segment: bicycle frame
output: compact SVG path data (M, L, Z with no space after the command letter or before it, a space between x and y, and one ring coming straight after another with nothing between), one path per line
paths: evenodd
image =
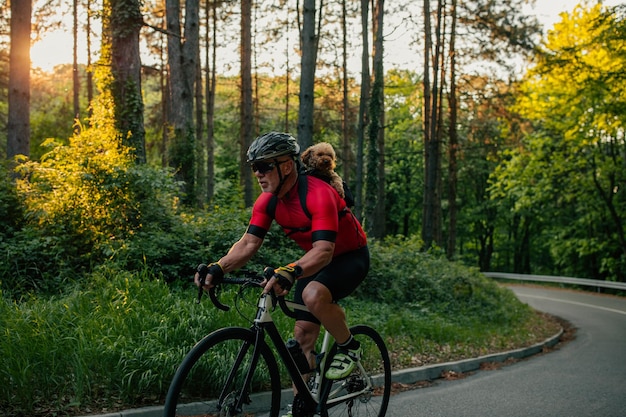
M265 294L260 297L257 306L257 312L253 328L257 335L256 345L263 336L263 332L268 334L280 358L287 368L288 372L299 395L305 403L315 407L318 413L320 409L320 405L324 391L322 388L328 384L332 385L333 381L327 380L324 376L325 365L328 358L333 339L329 332L325 329L320 352L317 354L316 369L311 377L314 378L310 386L299 371L286 346L273 320L271 313L276 307L275 297ZM325 396L331 399L326 401L326 407L360 396L363 392L372 389L372 381L368 380L367 385L360 390L335 398L331 397L342 390L340 386ZM281 309L308 311L307 306L283 299ZM356 365L365 373L360 362Z

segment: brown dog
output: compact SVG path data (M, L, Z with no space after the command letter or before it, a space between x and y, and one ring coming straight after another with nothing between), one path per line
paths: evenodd
M345 195L342 178L334 171L336 164L336 154L334 149L330 143L322 142L311 146L304 151L301 156L302 161L308 174L318 177L326 181L335 188L341 197L345 199Z

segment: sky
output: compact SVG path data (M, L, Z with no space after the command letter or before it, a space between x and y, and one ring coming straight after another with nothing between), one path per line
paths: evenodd
M64 32L60 30L49 34L31 48L31 59L34 67L38 67L46 71L51 71L55 65L72 62L72 41L70 32ZM576 0L537 0L534 7L527 6L524 11L528 14L535 14L543 25L545 32L560 20L559 14L563 12L571 12L580 1ZM407 40L402 37L398 37L386 44L386 64L392 67L405 68L410 65L406 51ZM603 2L607 7L625 3L625 0L606 0ZM78 49L83 52L86 48L79 42ZM86 63L85 57L79 56L79 63Z

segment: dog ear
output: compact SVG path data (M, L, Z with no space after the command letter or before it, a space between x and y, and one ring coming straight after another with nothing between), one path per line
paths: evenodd
M337 159L336 158L336 152L334 148L331 143L326 143L326 149L329 153L333 160Z
M308 166L312 151L311 150L311 146L304 151L302 152L301 157L303 164Z

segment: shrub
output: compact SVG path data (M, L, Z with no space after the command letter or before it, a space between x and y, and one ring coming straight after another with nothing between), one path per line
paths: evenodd
M17 195L25 211L21 229L15 232L9 241L0 242L4 261L1 273L3 290L19 297L31 291L59 293L66 285L115 255L142 229L155 230L170 226L176 207L175 193L178 187L169 173L143 165L136 165L128 150L120 145L115 133L100 129L85 129L66 145L50 141L45 144L51 149L39 162L28 161L18 166Z
M518 320L529 311L519 304L511 292L500 288L492 281L483 276L477 269L469 268L457 262L450 262L441 254L420 251L421 243L417 238L390 237L381 242L374 241L371 245L372 266L366 282L358 288L357 295L364 299L374 301L378 300L388 304L408 305L419 311L459 315L469 320L489 314L489 319L503 323Z
M10 176L5 166L0 164L0 242L12 236L16 230L18 230L23 217L23 213L13 180Z

